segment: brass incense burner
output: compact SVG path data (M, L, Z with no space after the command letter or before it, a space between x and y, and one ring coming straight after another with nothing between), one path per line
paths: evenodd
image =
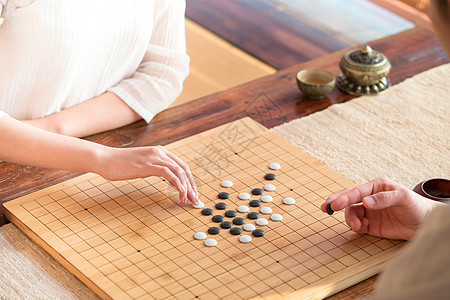
M370 46L366 45L361 50L353 50L345 54L340 61L339 66L343 73L338 78L336 82L338 88L347 93L353 95L372 95L377 94L385 90L390 86L390 82L387 76L391 68L391 64L385 56L379 52L373 50Z

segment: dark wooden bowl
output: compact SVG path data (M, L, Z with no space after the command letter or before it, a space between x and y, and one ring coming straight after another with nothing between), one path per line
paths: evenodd
M413 190L417 193L423 196L433 200L440 201L450 201L450 180L441 178L434 178L432 179L426 180L418 184Z

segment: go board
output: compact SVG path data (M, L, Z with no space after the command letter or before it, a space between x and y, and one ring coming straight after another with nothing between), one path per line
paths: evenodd
M343 289L379 272L383 262L390 258L400 246L400 242L353 233L345 224L342 211L330 216L320 211L319 206L329 195L346 187L353 186L352 182L252 120L245 118L171 144L166 147L189 164L198 185L201 200L211 209L218 202L226 202L228 210L235 210L240 205L248 205L248 200L239 200L238 195L269 183L276 185L276 190L262 194L273 196L273 202L263 204L284 217L280 223L269 220L268 226L255 226L266 231L263 237L254 237L250 243L240 243L238 237L223 229L218 235L210 236L217 240L216 247L209 247L192 236L198 231L207 232L208 227L218 226L191 205L179 205L177 191L161 178L155 177L124 181L108 181L95 174L87 174L14 200L5 204L7 217L25 233L103 299L232 299L321 298ZM292 197L297 201L294 205L282 204L285 197ZM227 200L218 200L218 192L228 192L230 196ZM280 163L281 169L274 171L267 167L272 162ZM276 179L269 182L263 178L268 172L276 174ZM235 184L229 188L221 187L221 181L227 179ZM255 224L254 220L246 219L246 223ZM257 207L250 207L250 211L259 211ZM214 214L224 214L216 209Z

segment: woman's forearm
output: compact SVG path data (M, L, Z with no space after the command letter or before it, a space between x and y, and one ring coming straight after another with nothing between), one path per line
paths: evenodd
M154 176L163 177L179 191L180 203L189 201L198 205L198 194L194 180L189 168L184 162L161 146L150 147L120 148L112 148L77 138L58 134L47 131L14 119L5 115L0 117L0 160L6 161L18 164L73 171L78 172L94 172L110 180L124 180Z
M69 136L82 137L127 125L142 118L135 112L123 101L116 95L110 92L107 92L101 95L82 103L40 119L23 121L24 122L47 131Z
M6 161L24 165L30 165L48 168L63 169L73 171L86 172L90 171L94 172L98 172L98 161L99 153L103 150L104 146L76 138L60 135L43 130L6 116L0 118L0 159Z

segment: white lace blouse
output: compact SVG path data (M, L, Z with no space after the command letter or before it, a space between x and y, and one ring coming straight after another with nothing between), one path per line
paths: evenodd
M182 83L188 73L189 58L186 54L184 22L185 0L0 0L0 114L8 114L15 119L31 119L43 117L88 100L109 90L116 94L144 119L148 122L159 112L169 106L182 91Z

